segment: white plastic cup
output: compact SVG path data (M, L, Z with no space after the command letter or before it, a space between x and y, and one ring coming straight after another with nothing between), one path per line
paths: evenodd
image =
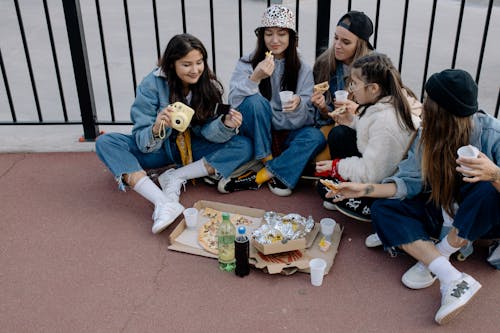
M475 146L469 145L465 146L463 146L458 149L457 151L458 157L471 158L477 158L479 154L479 150ZM466 170L471 170L471 168L461 165L462 168Z
M335 96L335 100L338 102L343 102L347 101L348 97L348 91L344 90L338 90L334 92Z
M198 218L198 210L195 208L188 208L184 210L183 214L185 219L186 225L189 228L194 228L197 226Z
M321 258L314 258L309 261L310 274L311 280L311 284L314 286L321 286L323 281L323 278L327 264L325 260Z
M324 218L320 220L321 232L325 238L325 239L330 240L335 228L336 222L334 219L330 218Z
M294 92L293 94L293 91L281 91L279 94L282 106L283 105L287 104L290 102L291 102Z

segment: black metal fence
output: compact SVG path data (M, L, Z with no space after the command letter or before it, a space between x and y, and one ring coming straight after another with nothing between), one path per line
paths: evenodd
M197 13L192 25L188 24L189 7L185 0L169 1L171 7L165 9L165 3L153 0L147 3L124 0L120 3L116 2L107 12L123 10L124 27L128 52L129 83L121 82L121 86L128 85L133 94L137 85L137 54L143 54L134 48L143 38L134 34L134 25L131 18L141 12L144 21L152 22L154 38L153 57L159 58L161 53L161 35L164 18L177 18L176 28L170 30L178 32L192 32L199 21L208 19L209 29L208 44L211 50L212 69L217 73L234 65L236 59L244 54L245 36L246 31L244 22L250 16L261 15L248 10L248 6L261 6L262 10L271 3L282 2L294 10L297 18L296 26L301 40L314 42L311 64L316 56L328 47L332 39L332 13L354 9L366 11L376 25L372 44L384 53L390 53L402 74L404 79L414 67L419 67L410 85L423 99L423 86L431 68L452 68L466 66L480 86L480 91L486 90L489 112L498 118L500 98L499 73L498 47L493 40L497 36L488 36L493 24L499 24L498 6L493 0L485 1L448 0L445 8L436 0L397 1L400 9L394 9L395 0L359 1L333 1L329 0L303 1L264 1L260 4L239 0L231 3L232 9L227 8L228 1L198 1L208 7ZM129 125L130 121L115 114L116 102L111 69L113 65L108 53L111 43L107 34L115 34L106 29L106 22L103 18L103 7L99 0L84 2L88 17L93 18L100 49L98 62L102 64L103 87L96 90L85 36L90 24L82 16L83 0L65 0L55 5L42 0L45 27L50 45L50 57L43 61L41 65L53 68L57 89L53 96L44 92L44 98L60 105L60 114L45 117L39 91L46 83L36 79L37 70L33 64L31 41L23 20L25 7L41 5L39 1L23 2L23 9L18 0L0 2L4 8L2 22L8 20L6 8L11 7L17 21L16 31L3 31L0 35L0 63L4 91L0 91L0 125L82 125L85 140L94 140L99 133L99 125ZM228 31L217 32L216 24L221 20L220 8L224 8L226 14L231 11L234 24L228 23L232 30L237 29L237 45L222 45L235 51L235 56L229 65L216 46L224 44ZM59 46L54 34L53 22L54 15L51 10L59 14L56 19L65 29L67 41L72 67L71 73L61 71ZM4 51L12 52L12 48L1 39L12 40L12 34L18 34L22 47L15 58L16 62L25 62L25 68L9 71L11 63L2 55ZM18 100L32 99L37 115L20 117L17 112ZM29 88L11 83L11 79L25 71L29 77ZM414 31L411 20L417 20L428 30L420 33L420 37L409 36L410 30ZM65 96L68 91L64 82L73 79L76 98L69 102ZM455 24L436 30L436 25L445 17L450 21L449 15L456 17ZM466 15L473 15L475 46L465 45L470 39L471 19ZM394 35L395 30L400 31L399 39L394 39L390 45L381 36ZM406 61L418 52L426 54L420 61ZM107 103L96 104L95 92L106 97ZM491 52L493 59L485 70L486 51ZM71 109L79 109L79 115L69 115L68 103L72 105ZM452 40L452 45L443 45L435 40ZM315 15L307 17L305 13L310 12L316 8ZM6 24L2 23L2 29L14 29ZM88 6L95 10L95 15L89 14ZM482 81L484 71L491 77ZM458 13L454 14L446 12L451 8ZM448 31L446 36L439 36L444 30ZM464 21L468 19L468 26L464 28ZM30 33L38 32L31 26ZM432 56L435 51L440 57ZM410 14L423 12L416 16ZM231 19L223 16L222 20Z

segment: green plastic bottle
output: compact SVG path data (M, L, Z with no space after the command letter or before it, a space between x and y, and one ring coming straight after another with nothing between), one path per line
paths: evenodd
M234 243L236 230L234 226L230 221L229 214L224 212L222 215L222 222L219 227L217 235L218 237L218 255L219 269L223 271L229 272L233 272L236 266L235 259L235 245Z

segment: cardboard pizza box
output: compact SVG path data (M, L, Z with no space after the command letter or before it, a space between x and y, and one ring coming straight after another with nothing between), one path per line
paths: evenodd
M314 229L306 239L306 248L287 252L271 254L266 255L258 251L251 243L250 250L250 264L271 274L279 274L289 275L298 271L306 273L309 273L308 263L310 259L317 257L324 258L327 262L327 266L325 272L326 275L332 266L339 244L343 229L337 223L332 239L332 244L330 248L327 252L322 252L319 248L320 234L319 232L320 228L319 223L316 223ZM169 236L170 245L168 247L169 250L177 251L217 259L217 256L204 250L198 243L197 239L198 233L197 229L188 229L183 218ZM199 210L208 207L225 212L243 215L251 218L260 219L264 216L265 210L211 201L201 200L196 202L193 206ZM201 224L205 222L200 221Z

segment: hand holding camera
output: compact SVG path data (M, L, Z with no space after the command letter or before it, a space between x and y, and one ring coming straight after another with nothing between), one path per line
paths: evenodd
M188 127L194 114L194 110L188 106L180 102L175 102L164 109L158 113L156 120L153 126L153 133L159 137L163 139L165 136L165 127L170 127L175 129L180 132L184 132Z

